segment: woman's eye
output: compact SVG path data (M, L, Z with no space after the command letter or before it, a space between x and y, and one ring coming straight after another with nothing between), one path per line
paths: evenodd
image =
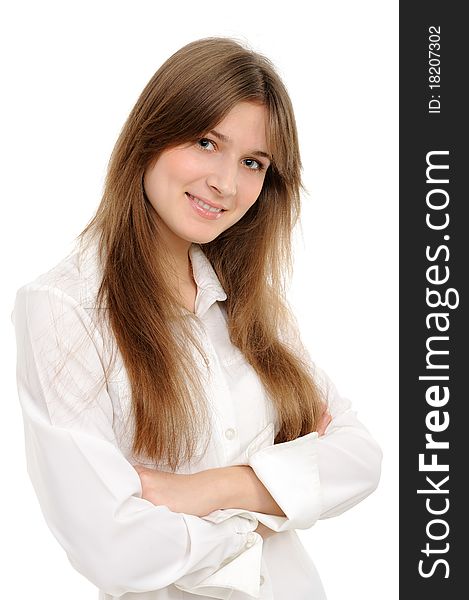
M206 138L201 138L197 143L199 146L200 147L205 150L208 149L212 149L207 146L212 145L214 145L212 141Z
M256 160L252 159L245 159L246 167L247 165L249 169L254 170L260 171L264 168L263 164Z

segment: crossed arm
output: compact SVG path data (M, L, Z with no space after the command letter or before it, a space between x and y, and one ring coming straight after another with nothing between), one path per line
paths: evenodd
M171 511L195 515L201 517L219 509L239 508L271 515L286 516L282 510L249 465L239 465L210 469L191 474L183 474L171 473L134 465L142 484L142 497L156 505L166 505ZM317 428L319 435L323 435L325 430L331 419L330 413L325 412ZM256 531L265 538L275 533L260 522Z
M271 421L248 445L233 466L207 470L188 476L132 467L121 450L114 428L114 405L106 387L102 385L104 344L86 309L60 289L37 283L23 287L18 293L13 315L18 345L18 390L25 421L28 471L50 529L66 551L74 567L98 587L113 596L162 589L171 584L192 594L223 597L235 589L252 596L259 595L259 578L263 547L261 537L284 531L310 528L318 518L334 517L355 505L377 488L382 452L356 416L349 402L341 397L324 372L315 367L315 376L333 418L330 424L289 442L274 445L274 425ZM257 521L259 535L251 536ZM67 367L56 371L58 363ZM72 354L70 348L81 348Z

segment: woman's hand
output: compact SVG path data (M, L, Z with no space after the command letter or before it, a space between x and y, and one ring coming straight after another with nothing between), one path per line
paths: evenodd
M329 412L325 409L318 423L316 430L317 431L319 436L325 435L324 434L326 429L330 422L331 422L332 418Z

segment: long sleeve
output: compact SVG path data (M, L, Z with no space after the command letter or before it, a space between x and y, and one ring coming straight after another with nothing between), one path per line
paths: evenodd
M350 401L340 396L336 388L326 373L314 364L296 332L296 337L290 336L289 340L308 365L326 400L332 419L324 434L319 437L317 432L312 432L294 440L274 445L274 426L271 422L251 443L235 464L249 464L285 514L285 517L251 512L265 525L276 531L292 529L308 529L319 519L336 516L360 502L375 490L380 478L382 455L380 447L352 410Z
M117 596L130 592L142 592L164 588L173 583L182 590L222 599L230 597L233 588L257 596L263 538L254 532L258 521L249 513L241 510L219 511L203 518L171 511L165 506L156 506L141 497L142 489L138 474L119 449L114 435L112 401L103 382L103 341L86 310L71 297L54 287L29 284L18 290L12 316L17 338L17 384L24 420L27 468L47 524L77 570L104 592Z

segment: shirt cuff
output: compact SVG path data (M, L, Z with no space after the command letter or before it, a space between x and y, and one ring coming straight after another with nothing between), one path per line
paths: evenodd
M274 445L274 423L269 423L265 429L253 440L246 450L244 458L245 464L249 464L286 516L284 517L259 513L251 511L252 515L269 528L277 532L293 529L308 529L319 519L322 507L317 448L318 432L313 432L290 441Z
M253 530L258 526L258 521L252 512L241 509L219 509L201 518L214 523L220 523L226 521L232 525L234 537L233 555L223 561L218 569L212 574L201 579L199 573L191 573L177 580L174 584L179 590L196 595L224 600L229 600L235 590L246 594L254 598L260 598L260 580L263 540L261 536Z

